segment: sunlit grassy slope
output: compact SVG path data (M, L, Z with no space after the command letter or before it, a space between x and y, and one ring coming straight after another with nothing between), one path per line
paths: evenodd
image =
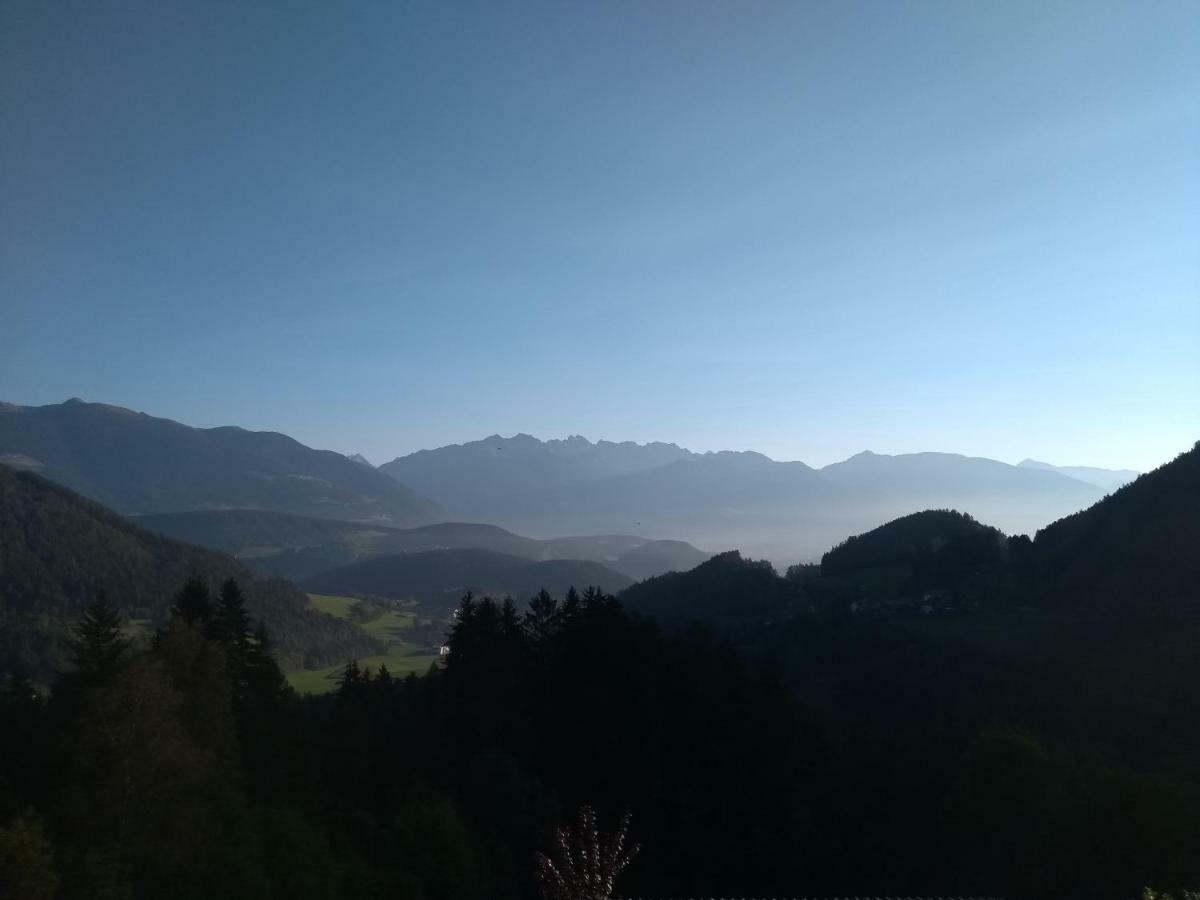
M308 598L311 606L319 611L337 618L347 618L351 615L352 609L359 603L357 599L348 597L317 594L309 594Z
M351 621L372 637L387 644L388 653L357 660L361 668L377 671L384 664L393 676L402 677L410 673L423 674L438 657L417 645L403 640L403 633L416 623L416 615L400 610L390 610L368 621L359 621L354 612L360 601L350 597L315 594L309 594L309 600L312 607L327 615ZM300 693L324 693L336 688L336 678L344 667L343 663L318 670L293 670L286 673L290 684Z

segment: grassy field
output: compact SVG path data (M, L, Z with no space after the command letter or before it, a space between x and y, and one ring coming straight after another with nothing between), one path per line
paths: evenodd
M386 665L392 677L403 677L412 672L419 674L425 673L431 664L439 658L435 655L409 655L401 652L365 658L358 660L359 667L376 673L380 665ZM343 664L319 670L295 670L287 673L288 681L294 689L301 693L317 694L331 691L336 688L336 679L344 668Z
M373 637L386 642L403 641L403 632L413 626L415 617L411 614L397 611L392 611L359 626Z
M311 606L319 611L336 618L346 618L350 617L352 609L358 604L359 600L349 597L314 594L308 594L309 600Z
M415 615L401 610L390 610L367 622L358 622L353 611L360 601L350 597L314 594L309 594L310 606L325 614L355 622L365 633L387 645L388 653L357 660L361 668L377 671L381 665L386 665L393 676L402 677L410 673L423 674L438 657L409 642L404 640L404 632L413 627L417 620ZM288 682L300 693L325 693L336 688L336 678L344 667L344 663L319 670L294 670L287 673Z

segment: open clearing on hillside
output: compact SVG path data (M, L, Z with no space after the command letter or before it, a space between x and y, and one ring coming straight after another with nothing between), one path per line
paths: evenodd
M365 633L387 645L388 653L357 660L360 668L376 672L384 664L394 677L403 677L411 673L423 674L439 656L403 639L404 633L417 623L415 614L400 610L389 610L366 622L360 621L354 612L360 601L352 597L315 594L309 594L310 606L322 613L354 623ZM300 693L325 693L335 688L337 678L344 668L345 662L319 670L292 670L287 673L288 682Z
M396 641L404 639L401 632L411 628L414 624L415 615L399 611L390 611L375 619L361 624L360 627L370 635L380 640L387 641Z
M350 617L352 609L358 604L358 600L350 597L315 594L308 594L309 602L311 606L319 611L336 618L346 618Z
M392 653L387 655L373 656L358 660L359 667L377 674L379 667L385 665L393 677L403 677L411 673L424 674L439 657L435 655L409 655L402 653ZM318 670L296 670L287 673L287 678L292 687L300 693L315 694L326 693L337 688L336 679L343 670L345 663Z

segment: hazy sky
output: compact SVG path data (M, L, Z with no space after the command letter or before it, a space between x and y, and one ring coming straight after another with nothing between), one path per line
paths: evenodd
M77 3L0 0L0 399L36 405L78 395L195 423L282 430L314 446L363 451L377 463L414 449L501 433L671 440L696 449L747 448L819 465L868 447L883 453L934 449L1016 459L1150 468L1200 439L1200 3L1186 2L683 2Z

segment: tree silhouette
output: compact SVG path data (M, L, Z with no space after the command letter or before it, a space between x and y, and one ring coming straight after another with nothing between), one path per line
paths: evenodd
M531 644L538 652L542 652L559 628L560 614L558 601L543 588L529 603L529 608L524 617L523 625Z
M243 648L248 642L250 630L250 617L246 611L244 595L236 581L231 578L224 581L212 617L210 630L215 638L229 646Z
M538 853L536 876L544 898L548 900L607 900L612 896L616 879L638 853L640 847L636 844L627 847L628 831L631 817L627 812L615 833L606 836L598 831L594 809L589 805L584 805L579 812L578 822L574 829L564 826L556 830L554 858L542 853Z
M121 635L120 618L117 610L108 603L105 593L100 590L75 628L75 636L69 644L76 668L87 679L94 682L100 682L108 679L118 670L121 657L129 643Z
M191 577L176 594L175 604L172 610L173 615L190 624L207 623L211 617L213 612L209 586L201 577Z

